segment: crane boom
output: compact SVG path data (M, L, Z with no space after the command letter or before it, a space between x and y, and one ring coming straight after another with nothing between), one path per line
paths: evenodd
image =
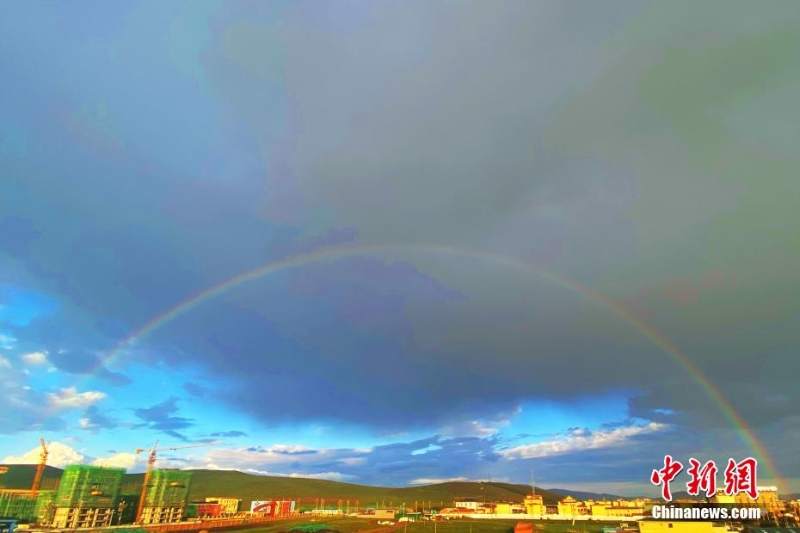
M39 460L36 471L31 490L34 494L38 493L44 471L46 465L46 461L48 456L48 452L46 444L43 437L40 437L40 443L42 450L40 453Z

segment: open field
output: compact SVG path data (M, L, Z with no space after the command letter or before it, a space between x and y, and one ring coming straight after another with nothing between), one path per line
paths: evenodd
M434 522L424 521L413 523L397 523L393 526L379 526L376 520L371 520L352 518L328 518L315 521L308 519L300 519L275 523L268 526L248 529L248 533L277 533L286 532L296 525L325 524L342 533L375 533L392 531L398 533L511 533L518 520L496 520L490 519L472 520L466 519ZM536 521L534 523L543 524L545 533L566 533L571 530L581 533L600 533L603 526L619 525L619 523L576 523L573 527L570 522Z

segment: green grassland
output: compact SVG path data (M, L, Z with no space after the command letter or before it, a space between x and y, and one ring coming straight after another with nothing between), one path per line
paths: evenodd
M457 499L461 500L522 502L523 497L530 492L530 486L493 482L450 482L424 486L400 488L386 487L373 487L325 480L253 475L235 471L192 470L189 498L197 501L208 496L240 498L244 510L248 510L251 501L273 499L287 499L300 500L302 507L313 508L317 499L325 499L325 507L336 508L340 499L344 507L349 499L351 508L358 500L360 508L379 506L414 507L415 501L420 508L423 502L434 509L452 506L452 502ZM0 477L0 483L6 488L29 489L35 470L35 465L9 465L9 471ZM123 492L138 493L143 478L143 474L125 474L122 487ZM62 471L48 466L44 476L43 488L53 488ZM537 489L546 503L556 503L562 496Z
M393 526L379 526L375 520L349 518L325 518L315 522L305 519L277 522L268 526L249 529L247 533L281 533L288 532L292 527L315 523L328 525L333 529L342 533L376 533L380 531L400 533L510 533L519 520L511 520L477 519L473 520L465 519L434 522L426 521L405 524L397 523ZM579 523L573 525L569 522L543 521L533 521L534 524L542 525L545 529L539 530L548 533L566 533L570 531L581 533L600 533L603 526L613 525L609 523L600 524L595 522Z

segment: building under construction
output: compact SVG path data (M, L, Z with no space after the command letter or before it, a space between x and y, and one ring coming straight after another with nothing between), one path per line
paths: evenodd
M64 528L101 527L112 525L120 487L125 470L121 468L112 468L84 465L70 465L64 470L59 487L51 503L52 511L46 510L44 514L48 515L52 514L51 526Z
M0 492L0 518L13 518L23 522L34 523L42 523L42 518L46 517L48 510L52 509L52 504L55 494L55 490L42 490L38 491L1 489Z
M117 525L134 523L136 515L140 495L137 493L129 493L121 492L117 504L117 511L113 522Z
M0 492L0 517L5 518L15 518L25 522L30 522L35 521L37 496L33 491L27 490L11 490L5 489Z
M40 490L37 495L36 504L35 519L34 521L39 524L48 524L52 523L55 509L55 500L57 492L56 490Z
M39 438L42 449L36 469L33 482L30 490L0 489L0 518L13 518L25 522L35 522L39 521L42 504L51 501L53 491L40 491L41 484L48 454L47 446L43 438ZM8 465L0 465L0 474L6 474L9 470Z
M143 524L157 524L181 521L188 500L189 488L192 473L178 470L152 470L144 498L140 521Z

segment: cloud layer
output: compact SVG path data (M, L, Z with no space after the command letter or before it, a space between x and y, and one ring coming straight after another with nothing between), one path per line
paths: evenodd
M657 337L667 338L728 401L772 456L785 478L800 479L800 465L783 444L797 437L797 323L800 312L798 112L800 12L795 2L776 2L770 10L726 3L610 4L600 7L510 1L503 4L398 2L330 7L312 2L128 6L86 19L66 10L17 7L0 25L0 44L15 52L0 59L6 97L0 104L0 365L4 445L19 435L101 440L85 457L108 457L113 433L190 443L231 438L229 460L208 451L206 465L367 481L380 475L392 482L482 476L488 463L514 477L514 461L547 460L542 474L560 482L579 476L589 483L638 475L663 453L749 453L723 409ZM261 276L242 274L302 253L312 254ZM674 448L653 453L642 444L666 435ZM322 426L341 441L326 448L313 428ZM618 473L585 465L615 456ZM339 451L371 447L369 455Z

